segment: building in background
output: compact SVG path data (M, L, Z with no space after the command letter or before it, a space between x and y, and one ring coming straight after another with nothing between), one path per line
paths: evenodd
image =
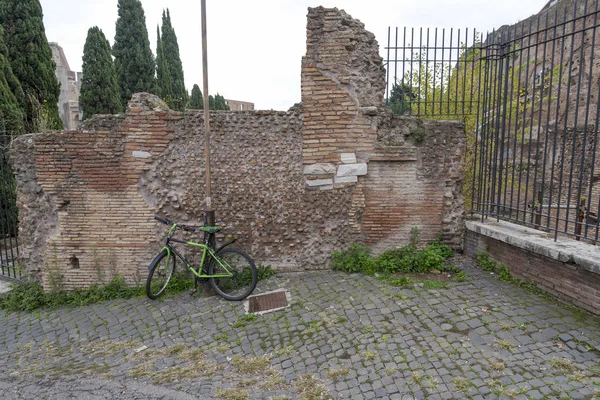
M53 58L56 64L56 76L60 83L59 109L59 113L62 120L65 130L74 130L78 128L81 119L81 115L79 105L79 96L81 84L82 73L71 71L62 47L51 41L50 45L53 54Z
M225 99L226 104L228 105L231 111L253 111L254 109L254 103L234 100Z

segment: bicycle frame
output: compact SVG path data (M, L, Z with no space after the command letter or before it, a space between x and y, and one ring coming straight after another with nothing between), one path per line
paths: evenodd
M198 278L204 279L209 278L232 277L233 275L228 265L217 257L214 250L206 244L176 239L171 237L177 226L175 223L169 230L167 236L165 245L161 251L166 250L167 252L167 265L172 255L173 255L180 259L191 272ZM180 243L196 247L200 247L202 250L202 256L199 265L198 271L202 272L204 268L204 265L208 258L207 254L222 267L227 273L216 274L210 275L196 272L192 265L174 248L171 242Z

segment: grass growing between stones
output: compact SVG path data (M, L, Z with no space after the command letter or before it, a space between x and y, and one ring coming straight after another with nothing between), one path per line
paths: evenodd
M500 349L508 351L512 350L515 346L514 344L506 340L502 339L498 339L494 341L494 346Z
M549 361L550 366L554 369L556 369L562 371L571 371L575 369L576 367L574 363L573 362L566 358L552 357Z
M239 388L228 388L226 389L218 388L215 395L219 398L227 400L245 400L249 399L249 393L245 389Z
M496 371L500 372L504 370L505 368L505 363L501 361L497 361L499 362L490 362L489 367L490 365L490 369Z
M245 314L237 320L233 325L234 328L245 327L249 322L253 322L254 321L258 318L257 315L253 314Z
M468 391L471 384L470 380L464 377L462 377L456 376L458 377L454 377L453 381L452 381L457 390L463 393L469 392Z
M263 376L263 380L259 385L260 390L270 391L280 389L287 386L284 379L279 372L272 368L267 370L267 371L264 377Z
M318 380L309 374L305 374L299 376L295 382L295 384L300 400L327 400L332 399L325 386Z
M335 382L337 382L341 377L346 376L350 372L348 368L344 367L341 368L336 370L332 369L328 369L327 376L333 380Z
M243 373L254 374L266 370L270 365L271 359L269 355L257 356L258 357L243 358L240 354L234 356L231 361L233 365L238 371L239 373Z

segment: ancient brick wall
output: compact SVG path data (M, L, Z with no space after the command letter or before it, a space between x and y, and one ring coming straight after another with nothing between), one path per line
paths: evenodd
M211 158L213 198L217 222L224 229L217 240L224 241L230 235L240 239L235 245L249 252L259 262L283 271L327 268L331 253L353 242L367 242L376 252L407 244L411 228L420 228L424 242L441 231L446 241L458 249L462 246L463 205L461 188L465 137L463 123L444 121L423 121L413 118L392 116L383 106L384 74L376 40L359 21L336 9L309 9L307 54L302 61L303 111L265 111L211 112ZM15 140L11 154L18 180L22 251L19 262L50 287L58 282L66 287L85 286L116 274L124 275L130 283L146 276L148 264L160 248L166 227L153 220L154 213L188 224L201 224L205 195L203 114L199 111L174 112L152 94L135 94L124 116L98 116L84 123L79 131L26 135Z

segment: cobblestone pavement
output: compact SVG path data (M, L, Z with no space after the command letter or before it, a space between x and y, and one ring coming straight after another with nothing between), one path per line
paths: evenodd
M283 274L259 283L257 293L285 287L292 293L291 307L254 318L245 317L243 304L214 298L193 298L185 293L159 302L143 299L119 300L90 306L33 313L14 313L0 316L0 399L46 398L51 399L190 399L194 398L255 399L381 398L390 399L431 398L516 399L567 398L600 399L600 319L497 280L495 275L465 266L469 281L436 290L390 287L374 278L331 272Z

